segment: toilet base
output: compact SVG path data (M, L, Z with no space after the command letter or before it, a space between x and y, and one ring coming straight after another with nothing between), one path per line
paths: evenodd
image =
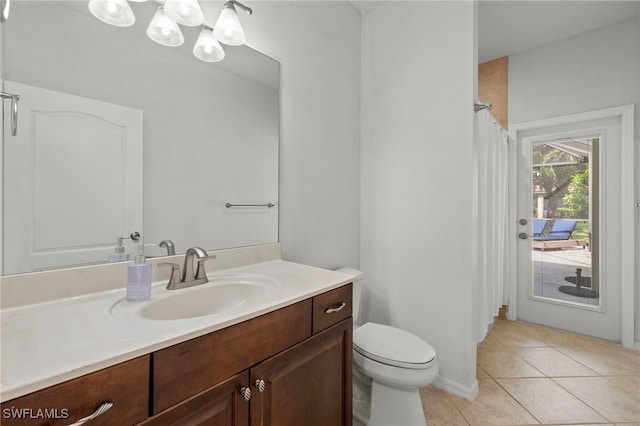
M426 419L418 388L397 388L381 385L373 381L372 386L372 396L371 413L367 426L386 426L390 425L399 426L427 426Z
M374 381L368 384L360 380L354 379L354 391L362 392L361 396L354 398L353 415L355 425L378 426L427 426L426 420L418 388L397 388L379 384Z

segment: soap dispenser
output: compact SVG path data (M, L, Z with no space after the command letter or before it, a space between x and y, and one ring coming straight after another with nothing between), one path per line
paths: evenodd
M144 246L141 241L138 246L138 255L136 256L134 261L128 264L126 296L126 301L140 301L149 300L151 293L151 282L152 266L150 262L146 261L144 254Z
M123 237L118 237L117 242L114 253L110 253L109 258L109 262L113 262L128 261L129 259L129 254L125 252L125 248L122 243L123 239Z

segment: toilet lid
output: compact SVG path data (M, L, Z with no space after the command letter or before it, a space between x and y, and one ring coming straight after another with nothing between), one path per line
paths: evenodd
M433 347L418 337L406 331L385 325L373 323L367 323L353 331L354 349L367 358L386 364L406 368L422 369L430 367L426 365L435 359L436 355Z

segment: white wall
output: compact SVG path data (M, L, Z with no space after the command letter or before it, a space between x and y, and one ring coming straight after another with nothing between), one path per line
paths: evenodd
M252 3L254 14L249 18L242 18L249 45L279 60L281 64L280 238L284 259L329 268L344 266L359 267L360 221L360 174L359 155L360 121L360 17L358 12L346 2L281 1Z
M638 44L640 37L640 19L633 19L515 55L509 57L509 123L513 124L628 104L635 104L636 117L635 122L635 164L640 165L640 51ZM635 333L636 341L640 340L640 263L636 258L636 296ZM636 209L636 256L640 251L640 209ZM640 200L640 166L635 170L636 200Z
M426 340L436 349L442 376L436 384L473 399L477 384L475 376L476 348L472 330L473 313L472 294L476 276L475 257L475 205L473 154L474 120L473 105L477 76L475 56L475 19L473 2L393 2L367 12L362 21L362 231L361 262L366 282L363 309L364 319L390 324L410 331Z

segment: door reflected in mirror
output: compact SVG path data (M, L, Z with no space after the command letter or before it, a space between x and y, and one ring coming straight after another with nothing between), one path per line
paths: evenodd
M152 3L131 3L137 21L132 27L120 28L104 24L91 15L85 1L30 1L13 3L11 19L3 23L2 52L4 56L3 80L22 89L18 136L11 135L9 110L5 107L4 126L4 275L107 261L119 238L136 231L142 232L147 256L167 255L166 248L158 247L162 240L172 240L179 255L194 245L210 250L278 242L279 63L247 46L225 46L225 59L217 64L200 61L191 53L201 28L181 27L185 37L185 45L175 48L156 45L144 33L156 9ZM119 121L83 106L64 104L44 106L38 98L42 93L130 112L137 119L142 142L139 155L131 131ZM205 4L205 23L217 18L218 9ZM125 240L126 252L136 254L135 241ZM102 128L86 124L92 121L104 123ZM227 208L226 203L253 205Z

